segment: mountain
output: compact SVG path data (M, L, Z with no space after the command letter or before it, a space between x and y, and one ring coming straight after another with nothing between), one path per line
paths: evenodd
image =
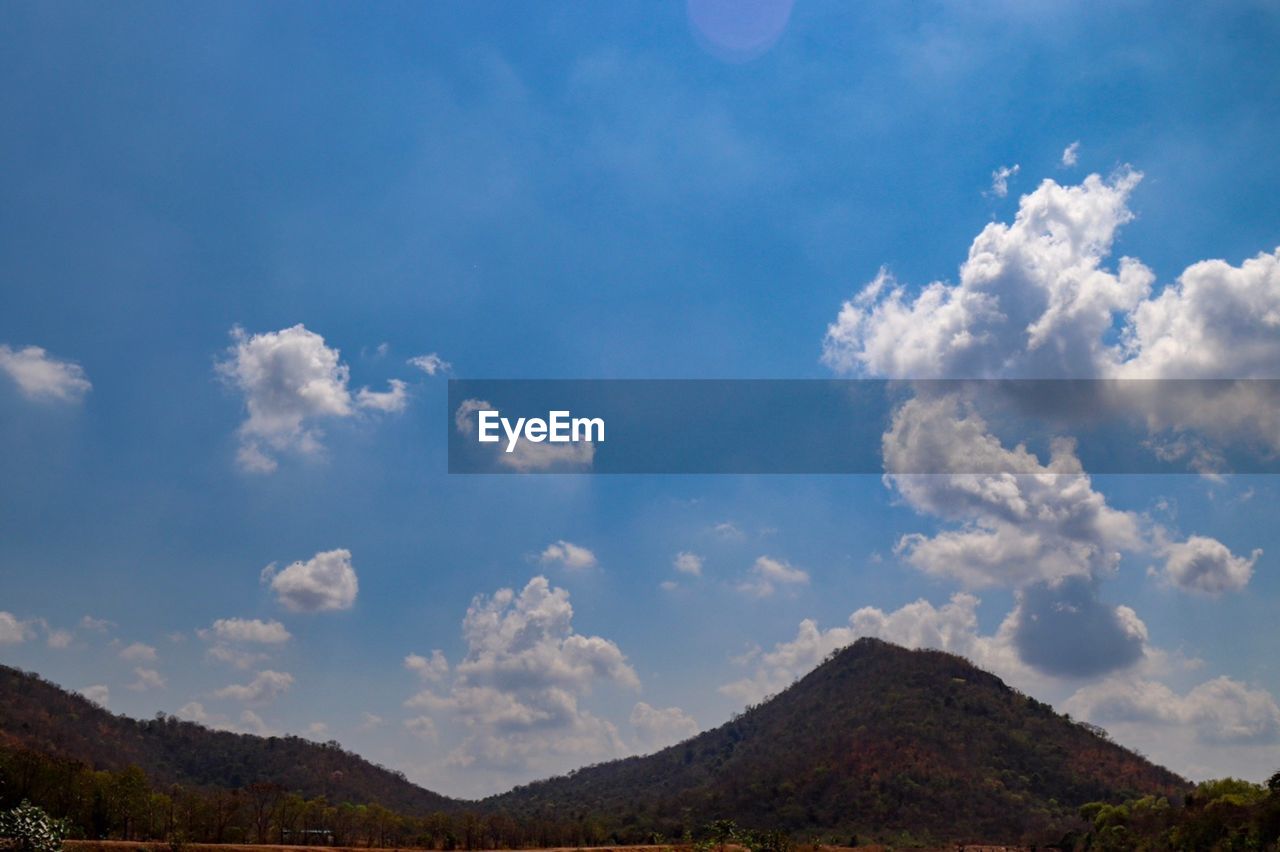
M332 744L319 744L296 737L263 737L215 730L167 716L144 722L111 713L85 698L20 670L0 665L0 746L18 746L49 755L77 760L98 769L121 770L136 764L155 785L179 784L196 787L237 788L258 782L273 782L306 797L326 796L329 800L379 804L398 811L414 813L455 810L460 803L412 784L400 773L373 764Z
M413 785L398 773L373 765L333 744L322 745L294 737L270 738L216 731L166 716L143 722L112 714L76 694L12 668L0 667L0 747L19 746L116 771L137 764L156 786L174 783L203 788L234 788L269 780L309 798L324 795L329 802L377 803L405 814L485 814L550 838L540 826L590 826L589 836L600 842L648 842L656 833L672 839L699 833L712 820L730 819L747 828L848 843L858 840L1015 842L1057 840L1069 829L1083 828L1078 808L1092 801L1120 802L1149 793L1179 798L1189 789L1187 781L1108 740L1102 730L1076 723L958 657L935 651L915 651L865 638L840 651L779 695L712 730L655 754L610 762L518 788L478 803L452 800Z
M842 650L779 695L715 729L652 755L610 762L518 788L483 803L520 819L579 813L600 814L619 838L638 839L653 831L675 838L710 819L732 819L744 827L816 835L846 843L858 838L1007 842L1054 839L1078 823L1078 807L1092 801L1118 802L1144 793L1178 797L1190 788L1185 780L1108 740L1102 730L1078 724L956 656L938 652L909 650L874 639L863 639Z

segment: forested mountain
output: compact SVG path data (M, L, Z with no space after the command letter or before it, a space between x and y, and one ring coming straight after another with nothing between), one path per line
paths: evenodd
M20 746L50 755L77 760L97 769L121 770L132 765L141 767L153 785L182 784L188 786L233 789L268 781L309 798L323 796L334 802L375 803L400 811L419 813L454 809L458 802L412 784L402 774L373 764L333 744L323 745L296 737L264 737L220 731L170 717L141 721L110 713L85 698L20 670L0 665L0 745Z
M1078 822L1079 807L1091 801L1118 801L1147 793L1178 797L1190 787L1182 778L1109 741L1103 732L1074 722L956 656L932 651L912 651L869 638L840 651L778 696L715 729L653 755L611 762L515 789L484 803L520 818L575 810L603 814L622 837L658 830L670 838L708 818L728 818L753 829L776 829L848 842L856 837L1006 841L1055 839Z
M1079 808L1089 802L1118 802L1148 795L1182 798L1188 782L1108 740L1102 731L1076 723L956 656L932 651L913 651L865 638L833 656L779 695L712 730L655 754L596 765L476 803L447 799L341 749L292 737L267 738L216 731L171 718L137 721L118 716L32 675L0 666L0 750L21 748L118 771L136 764L156 790L175 783L194 788L243 788L265 782L309 799L324 797L317 821L334 818L333 803L376 803L401 813L392 829L397 841L433 845L452 835L462 844L528 843L635 842L705 835L710 821L731 819L744 828L845 843L867 839L1002 842L1059 840L1069 829L1085 829ZM438 811L454 814L459 827L422 820Z

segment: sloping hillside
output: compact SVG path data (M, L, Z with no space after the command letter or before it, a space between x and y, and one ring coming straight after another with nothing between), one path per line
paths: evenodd
M523 817L580 812L606 815L614 829L633 838L655 830L670 837L712 818L730 818L745 826L808 833L824 832L834 839L894 836L904 832L918 838L1000 841L1050 837L1073 823L1079 805L1096 800L1118 801L1142 793L1180 794L1188 787L1184 780L1014 690L960 658L939 652L909 650L866 638L841 651L783 693L722 726L653 755L611 762L519 788L484 803Z
M0 741L79 761L97 768L119 770L136 764L154 784L178 783L200 787L238 788L257 782L273 782L309 798L323 795L332 801L375 802L399 811L414 813L453 809L457 802L410 783L403 775L373 764L338 747L316 743L296 737L264 737L220 731L168 717L143 722L111 713L76 694L15 668L0 666Z

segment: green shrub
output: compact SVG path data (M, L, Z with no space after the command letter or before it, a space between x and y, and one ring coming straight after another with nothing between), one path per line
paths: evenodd
M0 812L0 845L17 852L61 852L63 841L67 833L66 821L53 819L42 809L24 800L15 808Z

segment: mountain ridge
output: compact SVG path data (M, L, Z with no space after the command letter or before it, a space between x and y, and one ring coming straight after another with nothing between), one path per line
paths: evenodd
M34 675L0 665L0 745L15 745L114 770L136 763L154 782L233 788L267 780L305 796L383 805L407 813L476 811L532 821L591 817L617 843L686 836L713 819L732 819L747 828L838 838L907 836L912 838L998 841L1043 840L1078 823L1078 807L1093 800L1117 802L1148 793L1178 798L1190 785L1177 775L1110 741L1100 729L1076 723L958 656L932 650L911 650L874 639L862 639L840 650L782 692L710 730L652 754L609 761L531 783L474 802L429 791L332 743L224 732L165 716L145 721L120 716Z

